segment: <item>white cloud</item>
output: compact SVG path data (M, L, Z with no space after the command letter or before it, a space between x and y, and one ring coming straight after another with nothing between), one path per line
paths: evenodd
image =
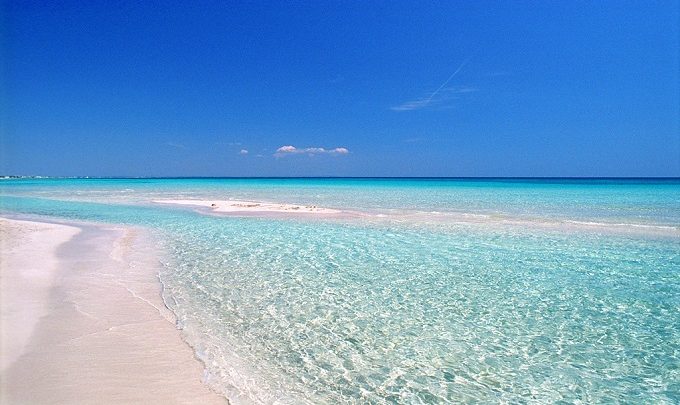
M287 145L289 146L283 146L277 149L277 153L295 153L299 150L293 146Z
M286 145L277 149L274 156L278 157L282 157L287 155L300 154L316 155L319 154L343 155L349 153L349 149L342 147L338 147L331 149L326 149L321 147L317 147L297 148L291 145Z
M241 155L247 155L249 153L247 149L241 149L239 153Z

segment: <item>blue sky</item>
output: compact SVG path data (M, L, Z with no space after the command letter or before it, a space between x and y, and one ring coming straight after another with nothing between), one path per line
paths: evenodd
M1 3L1 173L31 175L160 176L680 176L680 13L677 1L422 2L371 1L231 2L33 2L8 0Z

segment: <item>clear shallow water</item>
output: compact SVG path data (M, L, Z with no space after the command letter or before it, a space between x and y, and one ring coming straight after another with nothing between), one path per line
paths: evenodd
M452 211L477 214L487 210L502 215L666 226L676 230L680 223L680 182L516 182L356 180L213 180L72 180L1 183L2 207L6 211L148 226L161 237L169 258L163 276L167 301L210 372L211 382L237 402L331 403L546 402L676 402L680 401L680 240L678 235L625 234L456 223L441 227L404 223L376 223L358 220L315 221L203 216L194 212L147 204L157 197L246 198L388 212L393 210Z

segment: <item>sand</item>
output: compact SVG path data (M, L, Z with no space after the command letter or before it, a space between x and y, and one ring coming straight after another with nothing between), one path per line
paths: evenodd
M199 213L214 215L278 218L331 219L352 219L375 223L412 223L421 226L461 225L501 227L516 227L542 229L548 231L571 232L579 232L583 231L599 233L627 235L641 235L653 237L680 237L680 228L653 224L640 224L593 222L523 216L458 212L421 211L400 209L377 212L327 208L310 205L306 206L282 203L272 203L237 200L162 199L153 201L153 203L170 205L181 207L195 207Z
M0 404L75 404L143 403L151 404L194 403L206 404L227 403L225 399L212 391L202 382L203 366L194 356L192 349L182 340L173 315L162 303L161 286L157 278L158 262L142 231L134 228L119 228L80 224L67 225L0 219L0 354Z
M329 208L318 207L314 205L301 205L250 201L234 200L192 200L155 200L154 203L179 205L182 206L193 206L207 208L216 213L274 213L297 214L337 214L342 211Z

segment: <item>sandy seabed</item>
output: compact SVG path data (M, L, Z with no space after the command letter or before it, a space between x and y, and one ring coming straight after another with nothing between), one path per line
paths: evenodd
M149 243L144 242L143 231L139 229L87 224L59 224L0 218L0 404L86 404L139 403L150 404L197 403L201 404L226 403L225 399L212 391L202 381L204 369L176 327L173 313L164 306L158 274L158 259Z

